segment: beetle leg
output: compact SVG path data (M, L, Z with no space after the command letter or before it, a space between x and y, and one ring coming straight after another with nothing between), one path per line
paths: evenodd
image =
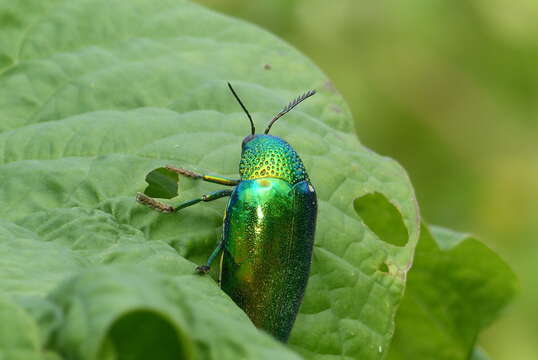
M205 181L219 184L223 185L232 186L239 184L240 180L236 179L227 178L222 176L216 176L200 174L186 169L174 167L174 166L167 165L165 168L171 171L181 175L195 179L201 179Z
M142 193L137 193L136 200L140 203L149 207L157 211L165 213L172 213L182 209L193 205L198 203L202 201L207 202L231 195L234 190L222 190L216 191L188 201L181 203L176 206L172 206L156 200Z
M216 247L208 259L207 263L205 265L197 266L196 271L200 274L206 274L210 269L211 265L214 260L218 255L220 253L224 246L224 239L221 239Z
M172 213L175 209L171 206L156 200L142 193L137 193L136 198L137 202L144 205L149 207L157 211L165 213Z

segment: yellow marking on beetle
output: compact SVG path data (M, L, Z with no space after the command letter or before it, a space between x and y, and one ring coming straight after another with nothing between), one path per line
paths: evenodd
M205 181L222 184L225 185L237 185L238 181L236 180L219 177L208 175L203 175L202 177Z
M260 179L258 180L257 181L258 185L262 187L268 187L272 184L271 183L269 180L265 179Z

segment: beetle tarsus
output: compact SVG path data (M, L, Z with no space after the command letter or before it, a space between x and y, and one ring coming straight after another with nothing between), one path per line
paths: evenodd
M210 269L210 266L205 265L201 265L196 268L196 272L201 275L204 275L208 273Z
M170 213L174 211L173 207L157 201L154 199L142 193L137 193L136 198L137 202L144 205L149 207L157 211L165 213Z
M197 179L203 178L203 175L197 173L186 169L175 167L170 165L166 165L165 168L171 171L179 174L184 176L192 178Z

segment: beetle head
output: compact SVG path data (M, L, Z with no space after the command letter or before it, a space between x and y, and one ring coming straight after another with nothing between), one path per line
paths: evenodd
M243 140L241 159L239 166L239 172L242 180L248 180L262 178L277 178L282 179L292 184L308 179L308 176L301 160L293 148L285 141L279 137L266 134L257 134L248 136Z
M243 139L242 144L242 148L244 148L245 144L246 144L258 136L260 135L254 134L250 134L248 135Z

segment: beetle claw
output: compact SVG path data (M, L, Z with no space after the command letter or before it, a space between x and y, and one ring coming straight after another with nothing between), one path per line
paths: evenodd
M196 268L196 272L201 275L207 274L209 272L210 268L209 266L205 265L201 265Z

